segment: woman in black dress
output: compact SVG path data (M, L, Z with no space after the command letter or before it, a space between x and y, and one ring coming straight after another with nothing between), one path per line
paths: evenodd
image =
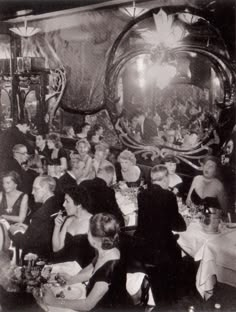
M4 219L11 223L19 223L17 222L23 223L26 217L28 209L28 195L18 190L18 186L20 183L20 177L18 173L14 171L5 173L2 177L2 182L3 190L0 194L0 219Z
M68 165L67 160L67 153L63 147L61 142L59 134L55 133L49 133L47 137L47 145L50 151L50 154L48 159L47 159L49 167L50 166L59 166L62 173L67 170Z
M55 225L53 234L52 243L54 254L54 262L77 261L81 267L85 267L90 263L94 256L94 250L90 245L88 241L89 222L92 215L89 211L89 198L86 190L79 186L74 186L76 187L71 187L66 190L65 198L63 206L64 206L66 210L67 216L63 216L60 212L55 219Z
M199 206L203 206L209 208L209 207L218 209L222 209L225 213L227 210L227 200L225 192L224 186L220 180L216 177L219 163L219 161L216 157L212 156L207 156L203 162L203 174L199 175L194 178L187 197L187 204L190 208L192 205Z
M109 214L101 213L92 217L90 221L90 228L88 236L90 244L95 248L97 255L91 263L76 275L72 277L68 275L63 276L69 285L80 282L88 282L87 287L87 295L86 299L70 300L56 298L48 286L44 289L43 302L48 305L63 308L67 308L78 311L90 311L96 308L95 310L107 308L113 309L120 306L124 299L126 294L125 286L126 278L126 274L122 264L120 253L118 248L119 226L114 216Z

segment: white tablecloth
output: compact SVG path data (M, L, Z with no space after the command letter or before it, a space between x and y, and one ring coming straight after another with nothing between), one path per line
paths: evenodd
M196 278L196 287L203 298L207 299L211 297L216 280L216 279L220 282L236 287L236 229L225 229L217 234L209 234L202 231L201 224L197 222L190 224L186 232L181 233L178 242L182 249L188 254L193 257L195 261L200 261L200 263Z

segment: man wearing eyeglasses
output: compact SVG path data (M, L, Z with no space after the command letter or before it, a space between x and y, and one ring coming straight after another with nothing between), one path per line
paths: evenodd
M0 134L0 160L1 158L0 167L0 172L6 171L5 170L5 164L9 159L12 155L12 150L14 146L18 144L22 144L25 145L29 154L33 154L34 152L33 143L31 144L27 137L27 133L29 130L29 126L27 122L23 120L22 121L18 121L17 124L7 129Z
M10 171L14 171L18 173L21 179L21 183L19 186L19 190L20 190L25 193L30 194L31 194L32 188L32 182L30 176L24 168L24 166L27 162L28 158L28 154L27 147L22 144L18 144L13 147L12 152L12 157L11 157L6 161L4 171L8 172Z

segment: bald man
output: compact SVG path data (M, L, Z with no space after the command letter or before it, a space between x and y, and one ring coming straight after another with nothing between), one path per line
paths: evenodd
M54 218L52 215L59 211L60 208L54 195L56 185L56 181L52 177L48 176L39 176L34 180L32 193L34 197L36 203L40 203L41 207L36 210L31 217L31 221L28 227L26 225L18 224L10 226L11 239L13 240L14 246L23 250L23 255L29 252L34 253L43 258L50 259L52 251L52 237L54 226Z

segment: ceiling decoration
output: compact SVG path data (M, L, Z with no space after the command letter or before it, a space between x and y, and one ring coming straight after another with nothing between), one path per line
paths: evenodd
M41 31L41 29L36 27L28 27L27 22L27 20L25 16L24 25L25 26L9 28L9 30L18 35L25 38L31 37L35 35L36 34Z
M132 6L126 7L124 7L120 8L120 11L132 18L134 19L140 16L148 11L148 9L141 7L136 7L136 3L134 0Z

